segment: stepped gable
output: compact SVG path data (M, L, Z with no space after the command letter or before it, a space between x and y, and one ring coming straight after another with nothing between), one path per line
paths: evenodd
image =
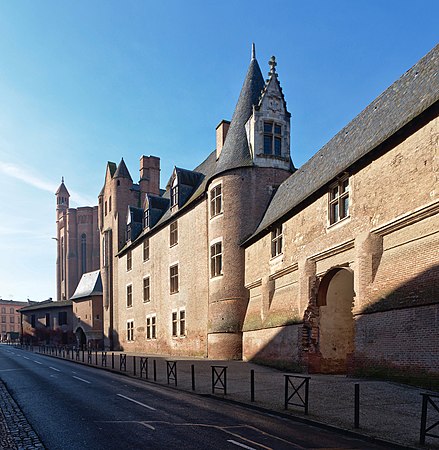
M258 105L261 93L265 87L265 83L258 63L253 52L250 64L231 122L217 165L215 174L238 167L251 166L253 163L246 135L245 125L252 114L254 106Z
M439 44L379 96L333 138L304 165L280 185L261 222L256 231L246 242L254 240L257 236L319 189L329 183L336 177L395 133L439 100Z

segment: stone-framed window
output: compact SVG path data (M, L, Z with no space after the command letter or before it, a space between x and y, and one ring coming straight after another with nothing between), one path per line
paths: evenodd
M282 140L281 133L282 135L282 128L280 124L273 122L264 121L264 143L263 147L265 155L272 155L281 156Z
M178 292L179 290L179 271L178 264L176 264L170 267L170 293L173 294Z
M339 179L333 184L329 187L328 204L328 215L329 225L332 225L348 217L349 215L349 199L350 193L349 180L349 176L345 175Z
M271 257L273 258L279 255L283 252L283 235L282 224L278 225L272 230L271 235Z
M211 271L211 278L213 278L222 275L222 242L217 242L210 246Z
M150 211L148 207L144 212L144 228L149 228L150 226Z
M129 308L133 306L132 288L132 286L131 284L126 286L126 304L127 308Z
M134 320L128 320L127 323L127 341L133 341L134 339Z
M146 316L146 339L151 340L153 340L157 338L156 331L156 314L151 314Z
M181 309L172 311L172 336L175 337L185 337L186 335L186 317L185 310L186 309L182 308Z
M222 213L222 185L218 184L211 189L210 194L210 216L211 218L216 216Z
M132 270L132 252L130 249L127 253L126 258L126 270L128 271Z
M178 185L178 180L176 175L171 182L170 195L171 208L177 207L178 205L178 198L179 194Z
M143 245L143 261L146 261L150 259L150 245L149 238L148 238L144 240Z
M143 278L143 302L150 302L151 298L151 293L150 276Z
M179 222L175 221L170 224L170 247L174 246L174 245L178 244L178 223Z

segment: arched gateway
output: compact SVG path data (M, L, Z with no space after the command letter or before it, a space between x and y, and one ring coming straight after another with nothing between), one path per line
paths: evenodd
M82 349L86 349L87 340L86 337L84 330L80 327L78 327L75 332L77 343L78 347Z
M352 312L354 301L354 278L353 273L350 269L337 267L330 270L323 276L320 283L317 296L317 304L319 311L318 317L319 335L320 371L324 373L346 373L347 358L354 352L354 320Z

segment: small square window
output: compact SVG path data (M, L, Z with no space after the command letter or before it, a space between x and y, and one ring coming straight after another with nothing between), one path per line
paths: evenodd
M282 136L281 138L282 131L282 127L280 124L269 122L264 122L264 134L263 149L265 155L271 155L282 156Z

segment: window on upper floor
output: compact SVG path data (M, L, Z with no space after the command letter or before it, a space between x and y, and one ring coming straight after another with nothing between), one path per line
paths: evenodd
M113 197L109 196L109 201L108 205L109 211L110 213L112 209L112 198Z
M214 244L213 244L210 249L211 257L211 278L216 277L222 275L222 242L218 242Z
M14 323L15 321L13 316L10 316L10 323Z
M133 303L132 292L132 285L128 285L126 288L126 306L128 307L132 307Z
M177 244L178 242L178 223L179 222L175 221L170 224L170 246L173 246Z
M46 327L50 327L50 313L46 313L45 316L45 325Z
M143 245L143 261L145 261L149 260L150 256L150 249L149 242L149 238L148 238L144 240Z
M178 264L170 267L170 294L177 293L179 289L179 281Z
M144 211L144 228L149 228L150 226L150 212L149 208Z
M59 312L58 315L58 325L67 325L67 312Z
M328 209L329 217L329 224L331 225L336 223L349 216L349 195L350 191L349 186L349 176L345 176L337 180L338 181L329 187L329 205Z
M14 314L14 309L12 306L10 309L10 314Z
M4 323L6 323L6 316L2 316L1 318L1 322Z
M107 214L107 201L105 201L104 206L104 213L106 217Z
M35 328L36 322L36 318L34 314L32 314L31 317L30 323L32 328Z
M130 249L127 253L126 258L126 270L128 271L132 270L132 252Z
M1 313L4 314L6 313L6 308L4 307L1 308Z
M150 288L150 277L145 277L143 280L143 302L149 302L150 300L150 293L151 295Z
M222 188L221 184L219 184L211 189L210 194L210 217L213 217L221 213L222 213Z
M274 228L271 233L271 257L275 257L281 254L283 250L282 248L283 242L282 225L279 225Z
M178 206L178 180L176 175L172 181L170 194L171 208L177 206Z
M127 341L133 341L134 339L134 322L133 320L129 320L128 322L127 320Z
M282 140L281 136L282 132L282 126L274 122L264 122L264 154L268 155L272 155L281 156L281 148Z

